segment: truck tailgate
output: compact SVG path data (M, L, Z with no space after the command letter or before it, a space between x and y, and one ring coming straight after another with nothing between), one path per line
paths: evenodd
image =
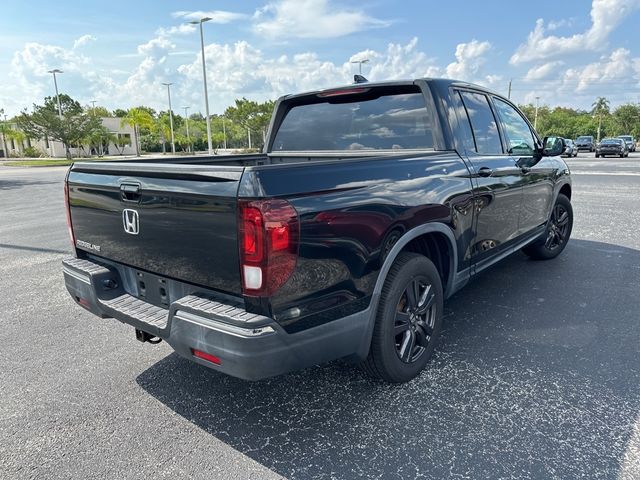
M244 168L237 166L204 166L105 162L100 164L78 163L71 168L68 176L70 215L77 248L108 259L162 276L181 280L234 294L241 293L236 212L238 187Z

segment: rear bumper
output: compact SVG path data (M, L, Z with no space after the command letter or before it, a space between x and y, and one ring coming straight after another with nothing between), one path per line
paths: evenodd
M365 357L367 353L371 326L369 309L295 334L289 334L273 319L244 311L242 300L232 301L213 297L212 292L194 292L171 303L167 309L152 305L124 291L117 270L86 260L73 258L62 262L66 288L77 303L101 318L112 317L147 333L165 340L179 354L195 362L233 376L248 380L256 380L303 368L346 356ZM218 357L222 362L218 365L194 356L193 348Z

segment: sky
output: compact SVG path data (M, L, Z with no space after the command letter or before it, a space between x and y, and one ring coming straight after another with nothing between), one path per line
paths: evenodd
M162 111L168 109L166 82L171 82L173 111L204 112L199 27L187 22L207 16L213 19L203 25L211 113L220 113L239 96L261 101L292 93L349 84L359 67L351 61L368 59L362 72L370 81L427 77L446 77L483 84L506 96L510 80L514 102L544 104L589 109L597 96L605 96L614 105L640 102L640 0L538 0L534 2L499 0L403 0L305 0L241 1L219 0L176 1L162 0L97 1L3 0L0 12L0 105L10 117L54 94L53 78L47 71L57 68L64 71L58 77L59 89L87 106L92 101L109 109L147 105Z

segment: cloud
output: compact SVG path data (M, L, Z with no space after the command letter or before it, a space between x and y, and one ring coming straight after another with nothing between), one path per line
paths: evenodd
M450 63L446 68L446 73L448 77L453 78L470 81L476 77L485 61L484 55L491 49L491 44L487 41L480 42L475 39L468 43L462 43L457 45L455 53L456 62Z
M542 80L547 78L551 76L558 71L560 67L564 65L564 61L552 61L534 67L529 70L525 76L525 80L528 81Z
M156 31L156 35L163 36L179 35L183 35L190 34L196 32L197 26L193 24L185 23L187 24L182 24L174 26L167 28L161 27Z
M551 62L530 70L535 75L536 71L542 69L553 63L559 64L548 69L559 72L555 76L551 74L543 78L533 80L532 86L527 88L522 100L526 103L534 103L536 95L541 97L543 103L553 105L560 105L574 108L578 107L589 108L596 97L605 96L613 105L630 102L634 102L638 99L634 93L640 86L640 58L634 58L629 50L622 48L618 48L594 62L579 66L568 68L561 68L560 62Z
M389 26L391 22L370 17L361 10L355 9L347 9L331 4L326 0L281 0L277 2L270 3L255 12L253 30L255 34L271 39L300 38L333 38L340 37L364 30Z
M627 18L630 13L640 7L640 0L593 0L591 11L591 26L587 31L569 36L564 36L547 35L547 30L551 30L548 25L545 29L545 23L543 19L538 19L534 29L529 35L526 43L520 45L510 59L510 63L514 65L566 55L582 51L596 51L606 46L609 35L616 29L619 24Z
M343 62L330 61L314 51L303 51L290 55L270 55L254 44L245 41L223 44L210 44L205 46L209 92L212 112L221 112L237 97L244 96L256 100L272 99L287 93L313 90L351 83L358 69L350 60L367 58L371 61L363 66L363 74L372 81L445 76L449 71L464 72L465 80L488 84L499 81L499 76L483 76L482 65L490 46L487 42L472 41L458 46L455 53L456 62L445 68L419 48L418 37L404 43L389 43L385 48L358 51L346 56ZM156 31L157 35L148 41L137 46L134 56L140 59L129 75L111 70L97 71L92 60L68 48L30 44L16 54L12 68L12 75L25 79L15 83L16 92L30 92L10 95L23 105L33 102L40 102L45 94L49 94L51 80L47 70L56 67L66 70L63 79L65 87L69 85L67 81L73 79L72 89L61 88L82 102L92 99L109 108L126 108L143 103L157 109L166 109L166 89L160 84L167 81L173 81L172 94L181 105L203 106L202 87L202 66L199 52L179 50L167 29ZM5 92L0 92L1 101Z
M205 51L209 86L215 103L220 104L228 103L229 99L239 95L247 95L257 99L273 98L288 93L325 88L351 82L353 73L358 69L349 62L357 58L368 58L371 62L364 66L363 72L371 81L388 79L411 78L436 75L441 71L428 56L417 48L418 39L414 38L406 45L390 43L384 51L367 50L356 53L343 63L336 63L324 60L315 52L307 52L270 58L259 49L245 41L241 41L234 44L213 44L206 46ZM192 87L201 83L202 69L199 56L191 63L180 66L177 71L184 76L183 89L185 95L191 95L194 101L200 97L200 89Z
M213 10L215 11L178 11L171 13L172 17L185 20L186 21L197 21L204 17L208 17L212 23L224 24L243 19L248 18L248 15L240 13L225 11Z
M96 40L95 36L89 34L85 34L75 40L73 45L73 49L76 49Z
M630 51L624 48L618 48L612 52L609 56L604 56L598 61L582 67L570 69L566 72L562 79L563 86L573 89L578 93L582 93L595 86L606 86L610 89L622 90L627 89L636 88L640 86L640 59L636 58L632 58Z

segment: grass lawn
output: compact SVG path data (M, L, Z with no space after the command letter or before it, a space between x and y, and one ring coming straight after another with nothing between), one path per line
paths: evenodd
M10 166L15 167L15 166L34 167L61 166L68 166L75 162L84 161L109 161L114 159L112 158L73 158L72 160L68 160L65 158L59 158L51 159L45 158L47 159L34 159L24 160L8 161L1 164L0 165Z
M66 166L71 165L72 161L64 159L35 159L33 160L10 161L2 163L5 166L27 166L34 167L41 166Z

